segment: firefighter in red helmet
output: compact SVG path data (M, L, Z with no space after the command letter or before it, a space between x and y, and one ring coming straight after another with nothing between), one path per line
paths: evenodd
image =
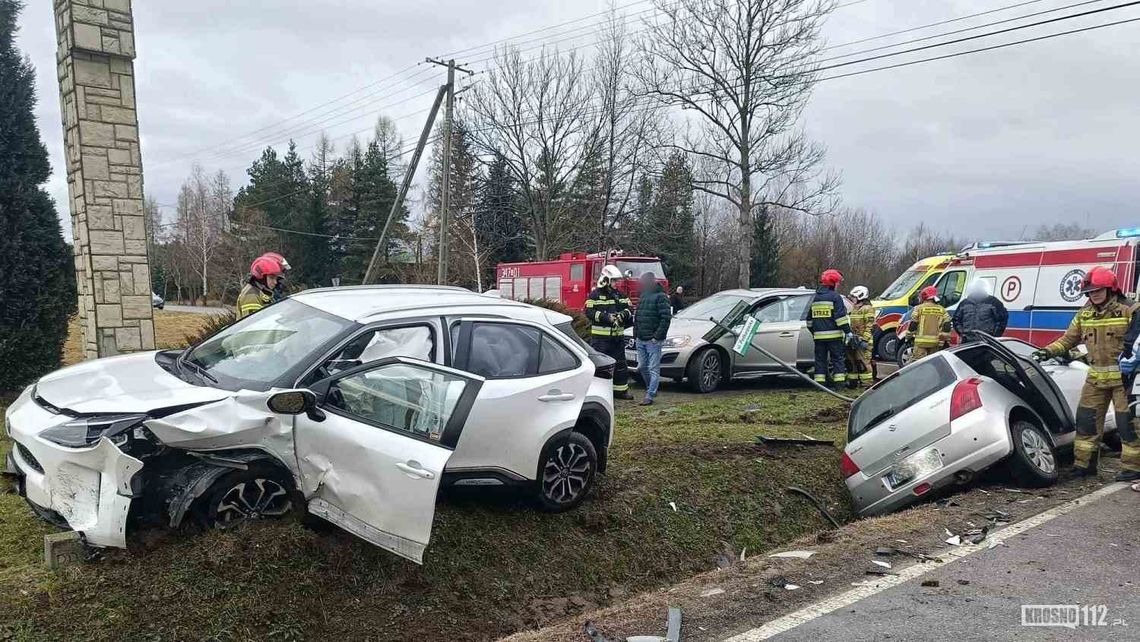
M1112 403L1122 445L1120 481L1140 480L1140 442L1137 438L1136 424L1128 407L1128 401L1120 368L1119 359L1125 347L1125 337L1135 312L1135 306L1124 299L1114 271L1098 265L1087 272L1082 285L1082 293L1087 295L1088 301L1076 314L1062 337L1033 354L1040 360L1065 354L1082 343L1087 347L1089 368L1075 415L1076 433L1074 444L1074 472L1081 477L1096 475L1099 451L1108 405Z
M265 256L260 256L251 263L249 279L247 283L243 288L237 299L237 318L241 319L257 311L274 302L274 291L283 272L281 261Z
M845 301L835 290L843 280L842 274L836 269L827 269L820 275L820 286L816 293L811 306L811 315L809 326L814 339L815 359L814 379L818 383L828 383L830 373L830 383L837 386L846 384L847 378L845 362L845 346L851 334L850 322Z
M936 286L928 286L919 291L920 304L914 307L908 333L913 337L914 347L912 360L921 359L950 345L952 324L950 314L938 301L938 294Z
M271 259L276 261L280 264L282 272L278 277L276 285L273 291L273 301L276 302L282 300L288 296L286 288L286 275L291 269L290 265L282 254L275 252L267 252L261 257Z

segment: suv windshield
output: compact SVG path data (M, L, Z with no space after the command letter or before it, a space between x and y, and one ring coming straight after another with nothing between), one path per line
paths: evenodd
M893 300L905 296L926 273L926 269L922 270L909 270L903 273L890 285L886 289L878 298L884 300Z
M215 380L225 388L265 389L291 369L304 363L308 356L352 325L350 321L290 299L286 299L244 319L227 328L190 350L182 360L206 378Z
M677 314L675 318L685 318L706 320L713 319L720 321L740 302L750 303L753 299L739 295L721 294L716 294L701 300L685 308Z
M854 404L850 415L848 440L851 441L903 410L955 382L954 372L944 358L939 357L913 364L891 376L860 397Z
M619 260L614 263L623 273L632 272L632 278L636 279L645 273L653 274L656 279L665 279L665 274L662 266L659 261L623 261Z

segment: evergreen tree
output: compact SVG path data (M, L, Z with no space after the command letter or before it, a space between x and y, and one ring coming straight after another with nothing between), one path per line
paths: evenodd
M297 152L295 143L290 141L289 150L282 159L272 147L266 149L247 171L251 182L239 191L235 199L235 220L246 221L257 218L256 213L263 213L265 225L276 229L276 247L248 247L250 259L268 251L276 251L285 256L293 268L290 279L296 283L307 283L314 272L320 273L324 268L306 257L305 235L294 232L305 232L311 203L308 181L303 162ZM251 238L263 237L255 233Z
M773 216L766 208L762 208L754 217L751 266L750 273L750 287L775 287L779 278L780 260L780 247Z
M670 282L676 285L691 284L696 272L692 174L685 154L677 152L666 161L652 195L652 202L643 220L643 233L639 247L643 252L656 255L661 259Z
M505 158L499 154L495 154L487 168L485 175L478 183L475 208L476 234L480 247L485 249L484 282L490 284L494 281L495 267L500 263L523 261L530 257L531 250L528 246L525 228L526 223L519 210L519 193Z
M375 247L375 239L379 237L397 194L397 187L389 177L387 160L377 142L373 141L368 146L363 156L358 155L354 162L352 200L356 215L352 230L352 239L347 242L347 249L342 268L344 284L361 284ZM389 228L377 281L391 280L394 275L390 262L393 251L408 235L406 221L408 214L406 207L402 207Z
M312 286L326 286L331 284L330 262L332 254L332 246L328 237L328 222L331 210L330 198L334 171L336 162L332 155L334 151L326 136L322 135L314 152L307 179L310 190L309 206L305 214L303 229L308 234L301 237L302 255L307 270L305 283Z
M76 286L71 252L62 237L59 220L53 202L41 186L51 174L48 156L35 123L34 71L30 63L20 55L14 44L17 16L23 6L18 0L0 0L0 176L0 284L0 390L12 390L59 366L69 318L76 310Z

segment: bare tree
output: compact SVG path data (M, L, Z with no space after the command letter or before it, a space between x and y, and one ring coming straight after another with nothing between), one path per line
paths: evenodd
M624 15L619 14L611 2L610 13L602 28L594 60L592 79L597 102L594 134L589 138L604 158L604 173L602 179L603 200L598 214L603 247L610 247L616 241L613 231L626 223L636 197L638 173L656 152L651 140L660 136L664 122L659 108L653 104L646 105L633 73L636 53Z
M1075 240L1089 239L1094 237L1098 234L1094 229L1075 223L1058 223L1051 225L1042 225L1037 228L1030 238L1037 241L1052 241Z
M688 113L694 128L676 144L697 161L694 187L731 201L737 212L737 278L739 287L749 286L754 212L763 207L787 209L813 213L830 209L839 178L822 174L823 147L808 140L796 127L815 81L812 64L821 47L820 30L825 18L835 6L834 0L654 0L659 15L648 19L639 47L645 59L638 72L646 92L664 103L680 107Z
M182 186L178 199L176 228L189 266L200 281L201 295L205 300L209 293L209 276L215 254L225 241L224 235L228 228L233 199L233 194L228 177L223 171L207 178L200 165L194 165L190 176Z
M482 154L501 153L519 186L528 223L528 231L538 260L546 259L564 247L574 236L579 215L570 196L579 171L594 148L589 141L594 130L588 117L589 91L580 58L573 53L564 55L546 49L536 58L524 59L517 49L499 52L485 79L475 86L471 100L466 102L473 141Z
M400 152L404 142L394 119L385 115L379 115L374 128L374 138L377 143L381 153L390 170L395 168L400 159Z

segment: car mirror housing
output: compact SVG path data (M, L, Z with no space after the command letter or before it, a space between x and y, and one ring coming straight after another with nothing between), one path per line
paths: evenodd
M291 390L273 394L267 401L268 409L277 414L296 415L306 412L316 406L316 395L308 390Z

